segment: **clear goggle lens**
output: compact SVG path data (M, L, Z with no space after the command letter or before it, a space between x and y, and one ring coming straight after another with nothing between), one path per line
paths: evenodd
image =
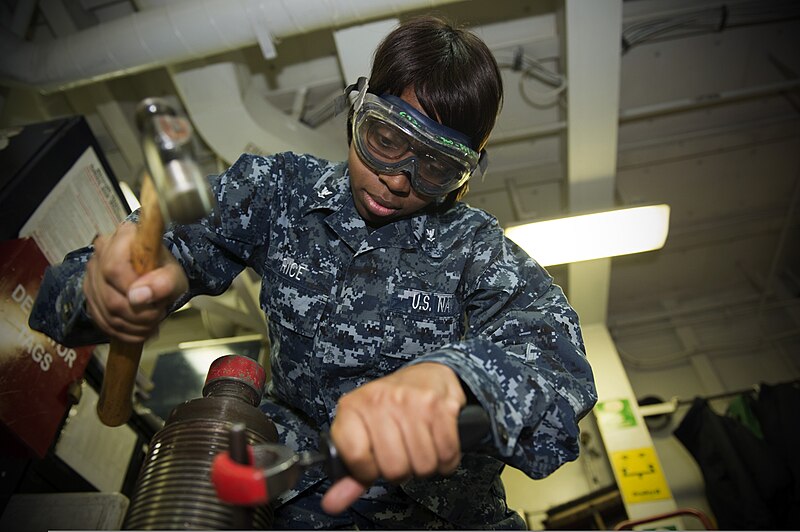
M473 175L481 175L486 167L484 153L478 154L461 141L450 138L451 134L461 138L461 134L428 118L397 97L387 95L381 98L366 92L358 104L353 121L353 139L360 158L374 171L389 174L407 173L414 189L427 196L440 197L459 188Z
M469 177L470 168L440 153L435 152L411 138L404 132L391 124L369 117L362 126L363 144L368 148L368 158L378 162L381 170L400 172L413 170L412 184L417 179L416 187L422 192L432 195L440 195L456 189Z

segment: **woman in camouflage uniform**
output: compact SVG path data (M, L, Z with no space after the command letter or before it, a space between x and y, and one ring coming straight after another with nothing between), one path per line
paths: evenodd
M261 408L275 422L282 442L299 451L317 447L319 430L329 430L352 474L332 485L319 470L308 471L294 490L281 496L275 524L279 528L525 528L521 517L507 508L500 473L507 463L538 479L578 456L578 421L597 400L576 315L549 274L507 238L493 216L460 202L470 178L480 177L486 165L485 145L503 100L500 72L491 53L481 39L438 18L420 17L400 25L377 48L371 77L347 89L358 92L349 117L350 152L346 162L333 162L288 152L267 157L244 155L222 175L210 178L218 207L198 224L173 226L165 235L161 267L139 278L128 265L133 223L123 223L114 234L70 255L47 273L30 324L66 345L97 343L112 337L136 343L147 339L166 315L198 294L220 294L247 265L263 276L261 301L270 325L272 379ZM491 418L491 435L477 453L460 454L456 420L460 409L469 402L482 405Z

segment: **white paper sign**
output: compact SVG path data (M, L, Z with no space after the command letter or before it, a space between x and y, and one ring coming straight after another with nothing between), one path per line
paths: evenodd
M32 237L51 264L59 263L68 252L86 246L99 234L111 233L126 215L126 211L108 176L105 172L93 148L89 147L66 173L29 219L20 231L19 237Z

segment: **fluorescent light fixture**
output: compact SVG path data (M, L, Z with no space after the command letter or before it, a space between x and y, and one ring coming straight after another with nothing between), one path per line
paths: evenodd
M667 237L670 207L665 204L659 204L613 210L542 221L509 227L505 231L506 236L516 243L543 266L549 266L629 254L653 250L663 247Z

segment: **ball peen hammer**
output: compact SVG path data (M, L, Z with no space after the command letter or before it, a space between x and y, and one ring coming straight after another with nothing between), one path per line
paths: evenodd
M131 260L134 269L140 276L156 268L161 251L164 226L172 222L191 224L211 212L214 202L209 185L191 154L192 127L187 119L178 115L164 100L149 97L140 103L136 112L136 122L140 133L147 171L142 184L139 221L131 250ZM112 339L97 407L97 414L103 424L113 427L126 423L132 411L132 393L143 347L143 343L129 343Z

